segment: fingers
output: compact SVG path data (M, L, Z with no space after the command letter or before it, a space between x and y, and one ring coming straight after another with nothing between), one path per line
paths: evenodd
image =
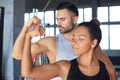
M45 30L42 26L38 25L34 25L32 29L28 31L28 32L31 37L41 36L45 35Z
M41 21L38 17L34 16L24 25L24 27L27 31L30 36L33 37L37 36L41 36L45 35L45 30L41 25Z
M45 34L45 27L44 29L41 25L37 25L35 26L34 26L33 30L39 31L38 32L40 36L41 36Z
M30 19L30 23L34 24L35 25L40 25L41 23L41 21L38 17L34 16Z
M41 23L41 21L38 17L34 16L24 25L24 26L28 28L29 28L34 25L40 25Z

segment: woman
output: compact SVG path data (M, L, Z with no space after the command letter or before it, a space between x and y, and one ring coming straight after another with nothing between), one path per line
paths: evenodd
M104 64L104 63L98 60L95 56L96 53L95 52L96 47L100 45L99 44L101 40L101 31L99 26L96 22L92 21L93 22L84 22L78 25L78 27L74 30L73 35L71 40L72 44L72 48L74 52L75 55L78 56L80 56L75 59L70 61L68 61L64 60L56 62L56 63L40 65L41 66L33 66L30 51L31 39L32 37L30 33L31 32L27 33L25 40L25 44L23 52L22 62L21 67L21 72L23 77L36 78L42 80L48 80L54 77L60 76L62 79L63 80L116 80L116 76L115 72L112 67L105 65Z

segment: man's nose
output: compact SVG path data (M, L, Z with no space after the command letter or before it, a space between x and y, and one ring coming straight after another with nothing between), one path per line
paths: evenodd
M61 21L57 21L57 25L61 25Z

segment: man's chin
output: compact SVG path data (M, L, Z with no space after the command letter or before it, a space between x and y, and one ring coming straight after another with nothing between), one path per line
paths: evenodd
M60 33L62 34L66 33L64 32L59 30Z

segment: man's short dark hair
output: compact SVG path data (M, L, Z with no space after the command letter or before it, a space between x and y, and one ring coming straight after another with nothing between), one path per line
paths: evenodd
M77 16L79 15L77 7L72 3L68 2L64 2L60 3L57 7L56 10L66 9L72 12Z

